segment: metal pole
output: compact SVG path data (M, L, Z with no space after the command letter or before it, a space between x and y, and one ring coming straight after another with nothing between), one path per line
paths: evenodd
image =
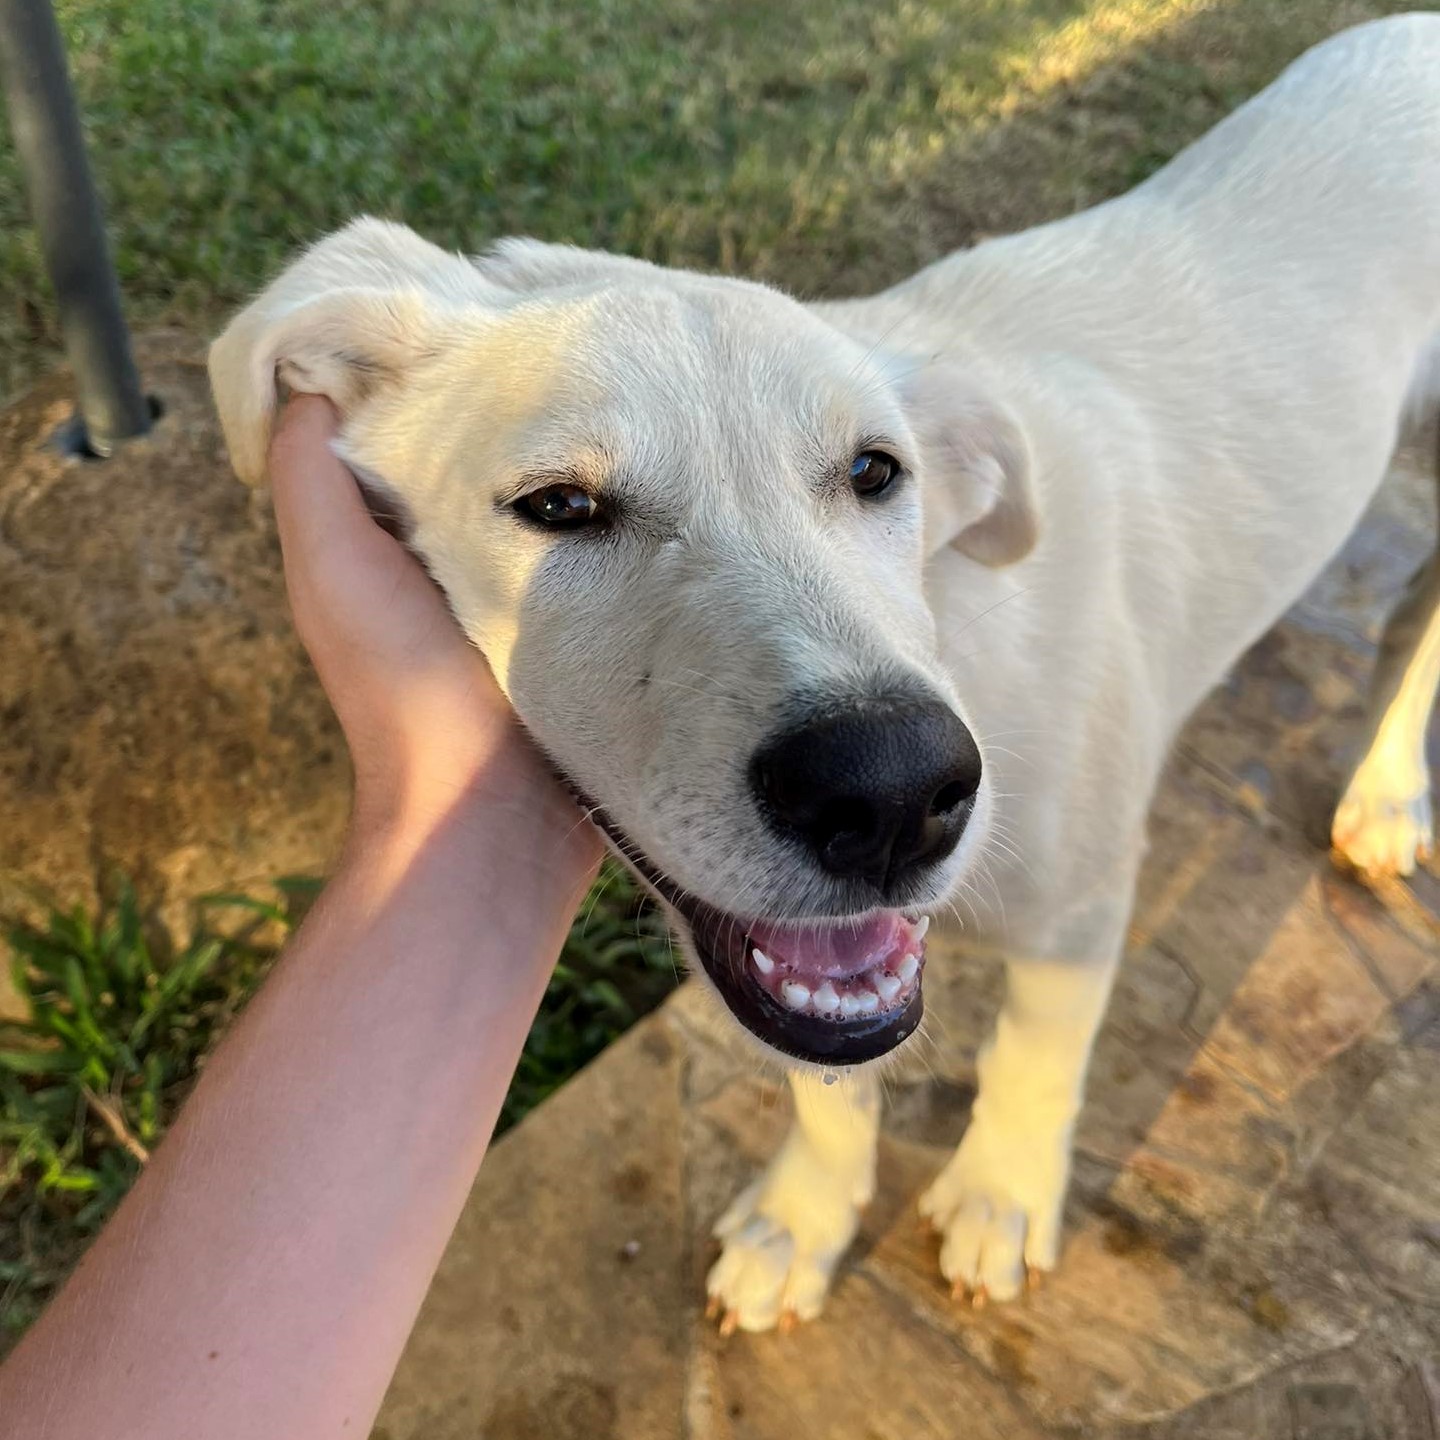
M146 433L151 425L151 409L142 391L123 317L101 210L87 160L81 127L68 75L60 32L49 0L0 0L0 79L6 94L13 136L50 277L57 296L63 342L76 377L78 406L89 453L106 456L123 440Z

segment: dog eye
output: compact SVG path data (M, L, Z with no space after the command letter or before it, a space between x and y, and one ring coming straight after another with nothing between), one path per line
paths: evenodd
M864 498L877 498L890 487L902 471L899 462L884 452L873 450L860 453L852 463L849 474L850 482L855 494Z
M593 523L601 517L601 508L595 497L579 486L566 483L556 483L529 493L515 502L515 508L522 517L550 528L577 528Z

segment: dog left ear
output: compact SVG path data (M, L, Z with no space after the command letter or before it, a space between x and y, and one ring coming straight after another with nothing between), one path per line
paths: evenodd
M897 382L923 463L926 550L930 555L947 544L987 567L1000 567L1017 562L1032 550L1038 538L1038 520L1031 477L1031 455L1024 433L1011 410L980 391L963 373L942 364L922 367Z
M343 421L417 365L434 356L440 332L459 315L484 316L492 313L497 292L467 260L436 247L405 227L365 217L309 248L234 319L210 347L208 371L232 464L242 480L253 485L264 480L267 453L281 384L293 391L325 395L337 407Z

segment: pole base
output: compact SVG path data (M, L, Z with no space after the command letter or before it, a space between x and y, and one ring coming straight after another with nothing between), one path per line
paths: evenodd
M145 396L150 423L146 430L118 441L93 437L88 433L82 416L78 411L61 424L51 435L46 444L68 458L85 461L101 461L109 458L128 440L142 438L164 414L164 406L157 396Z

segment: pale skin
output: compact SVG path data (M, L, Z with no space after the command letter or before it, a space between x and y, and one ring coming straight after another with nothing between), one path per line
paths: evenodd
M0 1371L0 1410L7 1433L48 1440L103 1434L111 1440L317 1440L368 1434L436 1266L474 1180L532 1017L576 906L599 863L600 842L521 731L488 671L420 566L370 519L349 472L328 453L335 419L326 401L303 397L290 405L270 453L274 497L295 621L345 731L357 778L351 830L335 876L267 983L214 1056L176 1124L69 1284Z

